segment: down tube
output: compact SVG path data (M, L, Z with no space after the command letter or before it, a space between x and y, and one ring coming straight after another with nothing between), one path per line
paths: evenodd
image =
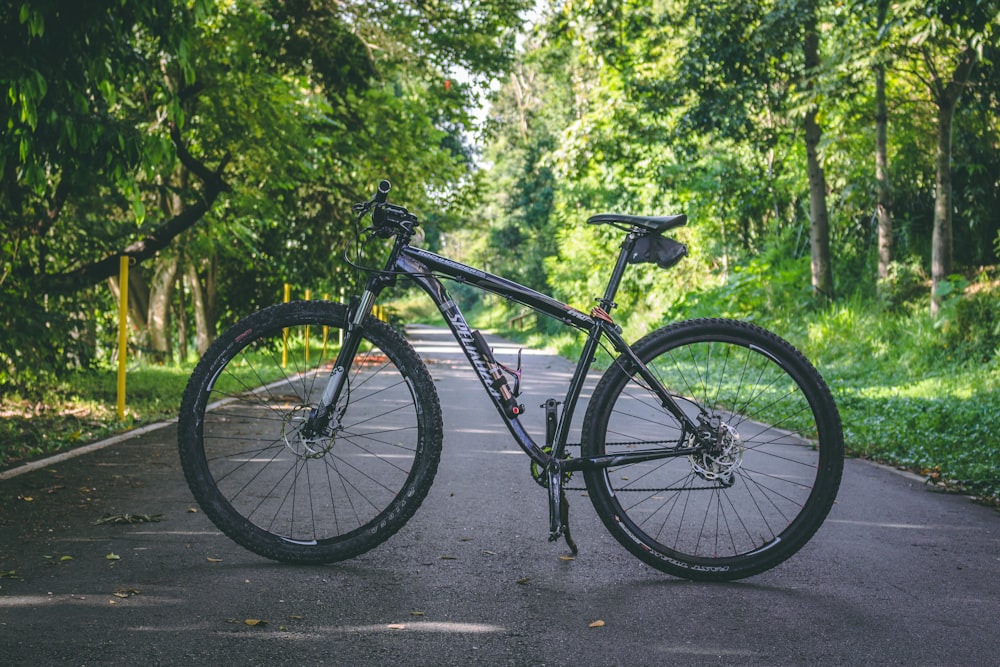
M520 447L537 463L545 465L549 458L539 447L523 427L517 417L508 417L501 402L502 398L497 390L493 388L486 360L481 355L475 344L471 330L459 308L448 294L442 283L428 272L427 267L414 258L403 254L397 259L397 267L403 271L432 298L460 346L502 419Z

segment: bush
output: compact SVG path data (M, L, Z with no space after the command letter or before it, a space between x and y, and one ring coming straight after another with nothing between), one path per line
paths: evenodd
M954 304L950 321L945 333L946 340L950 345L962 347L968 351L969 355L985 361L997 355L1000 344L1000 296L994 291L980 291L963 297Z
M884 305L893 310L897 310L906 305L927 300L930 281L922 266L919 258L911 257L907 262L892 262L889 266L888 276L878 282L878 294Z

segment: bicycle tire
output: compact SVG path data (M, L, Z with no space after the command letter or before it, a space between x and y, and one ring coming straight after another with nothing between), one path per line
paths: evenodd
M442 438L441 408L432 378L415 351L402 336L386 324L370 316L363 321L363 339L337 409L341 422L331 437L305 439L297 429L321 395L336 357L338 332L346 326L347 310L343 305L318 301L300 301L268 307L236 323L212 344L192 373L184 394L178 424L178 451L187 482L200 507L224 534L250 551L277 561L299 563L328 563L353 558L377 546L397 532L414 514L431 486L440 458Z
M823 522L835 500L843 469L843 437L840 417L828 387L810 362L793 346L767 330L748 323L722 319L689 320L654 331L631 346L690 417L703 410L714 418L711 428L717 436L717 453L689 455L586 471L587 491L598 515L615 538L634 555L657 570L688 579L716 581L735 580L763 572L784 561L804 546ZM629 362L620 357L605 373L595 389L584 418L582 452L584 457L637 449L690 447L694 439L681 433L679 423L643 383Z

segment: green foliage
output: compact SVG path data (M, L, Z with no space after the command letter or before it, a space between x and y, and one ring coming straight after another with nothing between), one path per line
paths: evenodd
M451 82L457 67L476 78L504 69L511 55L522 0L452 6L402 2L386 5L325 0L195 2L33 3L8 0L0 22L2 73L0 77L0 310L6 332L0 340L0 394L14 388L26 392L37 379L109 357L77 330L77 312L86 312L88 303L106 298L103 282L117 272L109 267L123 250L148 261L133 273L136 290L167 292L147 314L141 298L135 323L144 330L148 321L166 322L165 339L180 338L173 320L201 315L210 327L279 298L283 281L335 294L352 276L329 262L353 235L349 204L367 198L378 179L390 177L417 210L430 207L432 193L455 191L468 177L472 151L464 139L481 83ZM186 282L149 286L145 281L173 263ZM191 274L205 295L201 312L181 300L192 289Z
M837 398L845 425L845 435L853 451L924 473L933 478L961 485L968 493L995 497L1000 495L1000 449L993 445L993 435L1000 426L1000 417L995 407L1000 399L999 372L995 364L991 369L951 371L952 377L933 377L904 386L838 387Z

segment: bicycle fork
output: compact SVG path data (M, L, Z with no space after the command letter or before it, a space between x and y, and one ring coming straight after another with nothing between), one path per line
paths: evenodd
M319 404L313 408L302 430L303 436L308 438L332 434L339 426L340 415L334 414L334 407L339 400L349 373L351 364L360 347L362 323L367 313L371 311L377 293L367 288L349 309L347 325L342 347L338 354L324 390Z

